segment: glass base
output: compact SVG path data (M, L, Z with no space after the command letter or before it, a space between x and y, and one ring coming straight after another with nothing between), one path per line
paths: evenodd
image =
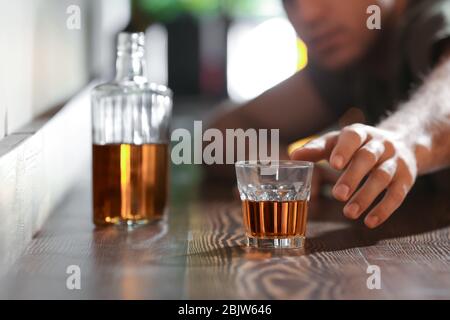
M247 237L247 245L251 247L260 248L303 248L305 243L305 237L276 238L271 239L267 238L261 238Z
M94 224L98 227L108 226L112 226L132 228L149 225L157 225L161 223L165 223L167 219L165 214L164 216L150 219L123 219L119 217L109 218L104 219L100 220L94 218Z

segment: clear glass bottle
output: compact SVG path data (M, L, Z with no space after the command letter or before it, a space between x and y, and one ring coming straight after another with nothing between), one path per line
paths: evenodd
M162 219L167 209L169 171L169 134L172 103L172 93L166 86L148 83L146 75L144 47L144 33L120 33L118 37L117 52L116 77L113 82L99 85L93 89L91 98L92 102L93 175L93 220L96 225L121 224L130 225L143 224Z

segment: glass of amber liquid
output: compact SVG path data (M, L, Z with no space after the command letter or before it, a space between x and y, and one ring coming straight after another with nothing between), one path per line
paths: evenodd
M261 248L303 248L305 241L306 225L313 167L313 163L301 161L275 161L269 162L241 161L235 163L238 187L242 204L243 217L247 240L249 246Z
M116 80L95 87L92 92L93 178L93 221L97 226L108 225L125 225L129 226L145 224L164 219L167 207L168 192L169 142L169 132L172 104L172 92L164 86L149 83L146 78L144 52L144 33L120 33L118 39L116 73Z

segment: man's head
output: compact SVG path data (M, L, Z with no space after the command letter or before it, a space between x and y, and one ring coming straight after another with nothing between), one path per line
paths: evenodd
M383 23L392 16L395 11L396 5L407 0L283 0L284 6L288 16L298 35L307 45L312 59L325 68L332 70L342 69L357 62L366 56L381 34L379 30L370 30L366 27L369 16L366 9L371 5L375 4L381 7L382 26L381 33L383 29Z

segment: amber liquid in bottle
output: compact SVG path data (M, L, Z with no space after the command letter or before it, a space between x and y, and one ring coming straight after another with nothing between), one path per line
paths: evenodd
M244 200L242 204L244 219L244 223L247 235L251 237L264 238L285 238L301 236L305 237L308 206L307 201L252 201Z
M96 225L120 224L140 224L159 219L163 217L167 202L168 192L168 144L145 144L141 145L123 144L115 144L99 145L93 144L93 198L94 214L93 218Z

